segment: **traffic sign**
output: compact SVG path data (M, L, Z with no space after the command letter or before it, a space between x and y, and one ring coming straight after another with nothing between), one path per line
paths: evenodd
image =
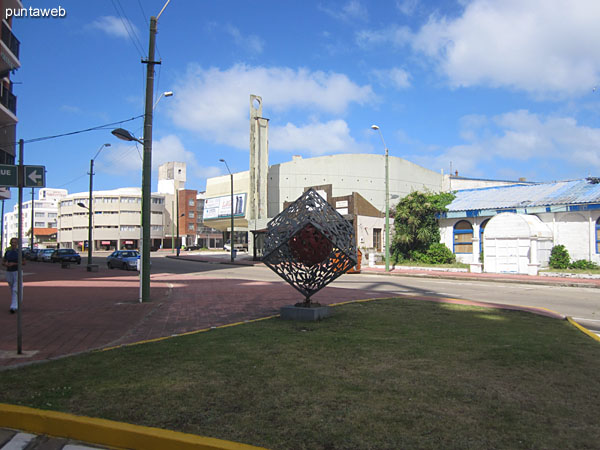
M24 166L25 174L24 187L45 187L45 166L28 166Z
M17 165L12 165L0 164L0 186L16 187L18 184Z
M23 187L45 187L45 166L26 166L24 168L24 180L22 184ZM18 165L12 165L0 164L0 187L19 187Z

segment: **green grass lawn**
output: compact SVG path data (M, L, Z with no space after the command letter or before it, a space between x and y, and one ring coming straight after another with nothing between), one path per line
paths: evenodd
M565 322L525 313L398 299L349 304L335 309L333 317L318 323L299 323L272 319L153 343L78 356L0 373L0 401L175 430L279 449L594 449L600 445L600 423L596 414L600 400L600 344Z

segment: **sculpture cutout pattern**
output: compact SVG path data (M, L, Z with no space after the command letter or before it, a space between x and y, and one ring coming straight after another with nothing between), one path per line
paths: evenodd
M272 270L306 297L302 306L311 306L311 296L349 270L357 264L357 255L353 225L341 216L330 204L311 188L268 223L263 261Z

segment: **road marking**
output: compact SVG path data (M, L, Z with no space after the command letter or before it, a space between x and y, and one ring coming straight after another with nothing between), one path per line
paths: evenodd
M580 320L590 322L600 322L600 320L599 320L584 318L573 317L574 320Z
M5 444L2 448L2 450L21 450L25 449L32 440L36 438L36 435L27 433L18 433L13 436L13 438Z

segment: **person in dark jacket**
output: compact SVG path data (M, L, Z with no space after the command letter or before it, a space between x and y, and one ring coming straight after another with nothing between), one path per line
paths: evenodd
M10 248L5 252L2 265L6 267L6 277L11 293L11 298L10 313L13 314L18 310L18 299L17 301L18 294L18 239L13 237L10 241ZM25 264L25 260L23 260L21 264Z

